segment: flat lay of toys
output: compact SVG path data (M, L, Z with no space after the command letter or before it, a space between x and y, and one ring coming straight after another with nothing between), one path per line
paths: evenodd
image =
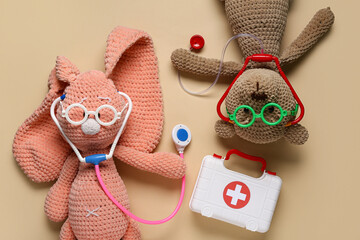
M81 72L74 62L63 56L54 56L54 66L48 78L48 91L42 102L17 130L13 144L13 154L18 165L28 178L37 183L55 181L47 194L44 207L46 216L52 221L63 223L58 237L62 240L120 240L131 240L142 239L140 224L157 225L165 223L171 225L173 219L179 211L192 211L203 216L204 220L216 219L254 232L265 233L269 231L280 193L282 180L273 169L267 169L267 163L264 158L247 154L237 149L230 149L222 153L215 149L204 156L195 181L186 181L186 147L199 136L193 135L185 119L179 119L179 124L174 127L171 134L177 154L171 148L167 153L155 150L160 142L165 118L163 97L153 40L145 29L138 30L130 28L119 23L107 37L104 61L105 71L92 70ZM233 34L225 44L220 59L205 58L198 53L209 39L195 33L190 40L191 49L175 49L169 53L169 60L179 74L172 80L193 98L195 108L197 97L211 91L221 77L231 78L224 93L218 94L218 104L212 108L219 118L214 124L214 129L207 129L207 134L216 136L221 140L239 138L260 146L273 143L283 138L293 145L304 145L312 134L300 123L305 117L305 104L287 76L283 68L294 64L320 41L334 23L334 15L329 7L317 11L313 17L294 41L280 51L290 4L290 0L224 0L223 4L228 22ZM126 187L116 168L115 161L121 161L133 167L168 178L181 180L179 187L179 199L169 215L161 219L145 219L132 213ZM257 178L227 169L224 165L225 161L243 161L248 160L261 163L261 176ZM183 73L188 74L194 82L198 76L213 79L212 83L207 89L197 92L192 91L180 80ZM225 60L227 48L233 41L237 42L245 61L230 62ZM192 189L190 202L184 201L185 189Z

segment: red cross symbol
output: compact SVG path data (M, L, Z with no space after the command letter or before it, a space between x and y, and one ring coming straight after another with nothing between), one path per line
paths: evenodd
M226 204L230 207L235 209L239 209L245 207L248 203L250 199L250 191L248 187L244 183L240 182L236 181L238 182L232 182L227 185L224 189L223 193L223 197Z

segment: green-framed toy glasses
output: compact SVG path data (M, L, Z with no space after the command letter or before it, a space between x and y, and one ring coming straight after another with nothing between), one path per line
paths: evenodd
M245 128L250 127L254 123L257 118L261 118L264 123L271 126L279 124L285 116L291 115L292 116L296 116L298 109L299 105L297 103L294 111L287 111L282 109L280 105L276 103L267 103L261 110L260 114L256 114L253 108L247 105L238 106L235 110L233 114L231 114L227 111L230 120L240 127Z

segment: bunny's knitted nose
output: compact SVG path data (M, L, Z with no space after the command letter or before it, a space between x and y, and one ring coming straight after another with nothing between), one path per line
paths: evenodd
M84 134L90 135L94 135L98 133L100 130L100 126L96 121L95 119L89 118L86 122L81 125L81 128Z

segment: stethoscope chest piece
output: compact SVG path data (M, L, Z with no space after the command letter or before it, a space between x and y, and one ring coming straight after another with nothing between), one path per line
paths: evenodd
M172 137L175 144L176 148L179 153L183 153L184 150L186 146L190 143L191 139L191 134L190 129L186 126L182 124L179 124L175 126L172 131Z

